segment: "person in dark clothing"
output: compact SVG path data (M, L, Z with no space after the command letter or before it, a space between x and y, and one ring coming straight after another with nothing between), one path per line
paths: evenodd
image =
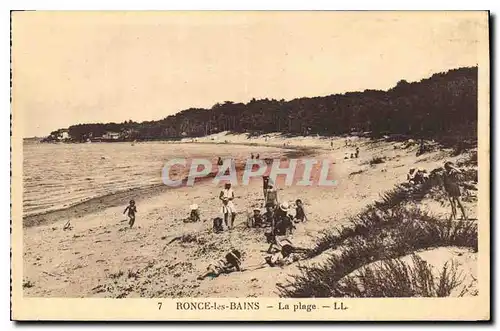
M264 225L264 220L260 210L260 209L255 208L253 211L253 215L248 218L248 227L263 227Z
M275 235L286 235L289 233L291 234L295 228L292 221L292 217L289 213L289 206L287 202L284 202L276 209L274 219L273 231Z
M295 220L295 222L303 222L307 221L307 217L306 217L305 213L301 199L297 199L296 202L296 213L294 218Z
M267 204L266 207L266 211L263 215L263 221L266 226L270 226L272 227L274 223L274 209L272 204Z
M269 176L263 176L263 192L264 202L266 202L268 186L269 186L269 180L270 180Z
M190 214L188 218L183 221L185 222L198 222L201 220L200 215L199 209L197 204L192 204L190 207Z
M130 228L132 228L135 222L135 215L137 211L137 209L135 205L135 201L134 200L130 200L129 204L126 208L123 213L124 215L128 210L129 224Z
M278 197L278 193L276 189L270 181L268 184L268 187L265 194L265 205L271 204L274 207L272 208L277 208L278 204L279 204Z

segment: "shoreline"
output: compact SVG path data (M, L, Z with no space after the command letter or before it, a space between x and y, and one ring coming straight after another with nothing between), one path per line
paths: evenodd
M23 216L23 228L45 225L54 223L63 219L76 219L81 218L89 214L97 213L106 209L124 205L124 201L133 199L137 202L142 201L177 188L160 183L148 186L131 188L127 190L110 193L100 196L93 197L66 207ZM278 148L283 150L282 157L291 158L298 158L316 154L317 148L312 147L294 146L278 146L266 144L252 143L240 143L193 142L176 142L176 144L217 144L232 145L257 146ZM208 181L214 177L216 173L212 173L206 177L198 180L202 181ZM187 177L183 177L183 181L187 179ZM242 169L237 167L237 171Z

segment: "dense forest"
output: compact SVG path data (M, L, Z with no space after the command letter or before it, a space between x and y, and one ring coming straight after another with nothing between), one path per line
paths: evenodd
M391 134L438 139L475 139L477 119L477 67L455 69L444 73L439 73L418 82L399 81L396 86L387 91L369 90L309 98L299 98L288 101L271 99L253 100L245 104L227 101L215 104L211 109L195 108L187 109L157 121L132 122L97 124L79 124L68 127L69 140L79 142L104 135L107 131L120 133L120 140L143 140L176 139L184 137L197 137L228 130L235 132L250 132L254 134L277 132L293 135L319 134L324 135L338 135L363 132L374 137ZM61 129L51 133L47 141L57 137Z

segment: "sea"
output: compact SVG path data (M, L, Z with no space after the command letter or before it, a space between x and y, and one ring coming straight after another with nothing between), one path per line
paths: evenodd
M271 158L278 157L282 154L283 150L272 147L224 144L149 142L84 143L80 144L50 143L41 143L25 142L23 146L23 212L24 216L36 215L51 211L67 208L93 198L104 196L136 188L145 188L157 185L162 185L162 170L166 161L176 158L206 158L215 164L219 156L223 158L229 157L244 162L252 153ZM179 172L178 176L185 176Z

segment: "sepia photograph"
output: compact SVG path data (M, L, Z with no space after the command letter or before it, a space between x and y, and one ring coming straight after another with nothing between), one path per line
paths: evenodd
M484 320L490 319L490 121L489 11L352 11L234 11L12 11L11 15L12 319L21 320Z

